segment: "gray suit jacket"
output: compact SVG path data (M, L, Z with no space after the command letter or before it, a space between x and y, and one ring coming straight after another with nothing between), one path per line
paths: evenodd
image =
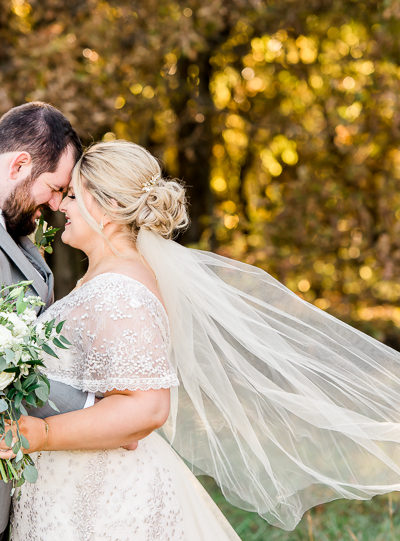
M0 224L0 284L8 285L23 280L32 280L31 293L40 296L45 304L44 310L53 302L53 276L50 269L32 242L26 237L22 237L19 244L15 243L4 227ZM50 398L57 406L62 413L83 408L87 398L87 394L59 382L51 382ZM2 536L1 533L6 529L9 517L10 501L10 483L0 482L0 540ZM29 414L43 418L57 413L48 406L42 408L29 410Z

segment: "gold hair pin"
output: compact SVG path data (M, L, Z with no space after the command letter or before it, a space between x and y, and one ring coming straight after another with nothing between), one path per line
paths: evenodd
M157 173L153 175L150 180L146 181L142 184L142 190L143 192L147 192L159 181L161 177L159 173Z

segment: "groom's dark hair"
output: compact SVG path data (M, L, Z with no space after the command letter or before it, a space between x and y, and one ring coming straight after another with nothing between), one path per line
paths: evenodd
M73 147L76 162L82 154L82 147L79 137L66 117L57 109L49 104L42 102L30 102L11 109L0 118L0 154L8 152L21 151L29 152L32 159L32 178L36 178L44 172L54 172L57 167L60 157L69 145Z

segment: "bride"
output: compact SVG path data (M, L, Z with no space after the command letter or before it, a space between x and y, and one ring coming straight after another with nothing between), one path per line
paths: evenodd
M39 473L38 482L22 486L20 499L13 498L12 540L188 540L240 539L192 473L212 475L231 504L256 512L272 524L292 530L309 507L338 498L366 499L378 494L400 489L400 354L303 301L261 269L209 252L186 248L171 240L172 232L188 225L184 187L176 182L163 179L156 159L140 146L124 141L95 144L84 153L74 170L68 194L60 208L68 218L62 240L88 254L89 270L69 295L52 305L39 319L66 320L63 332L73 345L56 359L48 356L46 371L50 377L102 397L93 407L40 420L30 416L21 418L21 427L30 444ZM134 439L140 441L135 452L123 449Z

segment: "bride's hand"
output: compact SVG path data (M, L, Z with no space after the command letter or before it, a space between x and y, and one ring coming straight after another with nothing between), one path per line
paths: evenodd
M44 449L47 437L46 429L46 425L43 419L30 416L21 416L18 422L19 424L19 430L21 434L23 434L29 443L29 449L22 448L24 453L33 453ZM10 447L5 444L4 437L0 442L0 459L6 459L13 458L15 455ZM5 421L5 431L6 433L11 429L13 433L13 446L17 439L17 427L15 422L11 423L11 421Z
M123 446L124 449L129 450L136 450L138 446L138 441L135 440L125 446ZM0 457L1 459L1 455Z

